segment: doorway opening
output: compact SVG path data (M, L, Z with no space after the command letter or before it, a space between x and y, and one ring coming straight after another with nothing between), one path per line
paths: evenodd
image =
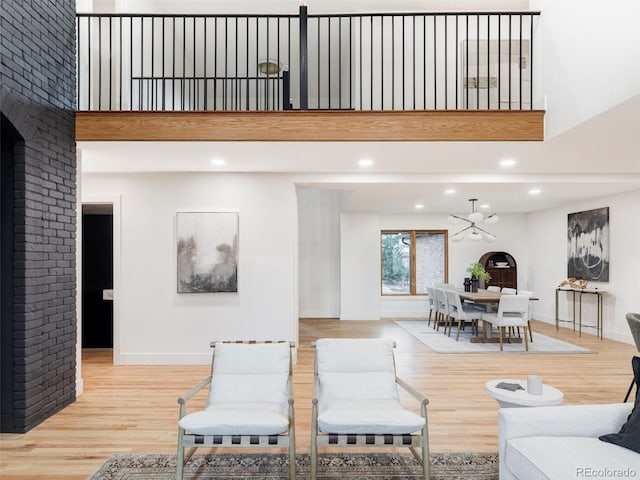
M14 207L15 179L15 167L18 156L22 155L24 150L24 140L6 117L1 115L1 121L0 190L0 432L17 432L15 425L15 374L14 369L16 358L14 332L16 319L14 309L15 296L14 285L14 263L15 258L14 231L14 224L16 216Z
M82 325L82 341L81 345L83 349L90 348L112 349L114 345L114 317L113 310L114 266L113 223L113 204L109 203L82 204L82 307L81 311Z

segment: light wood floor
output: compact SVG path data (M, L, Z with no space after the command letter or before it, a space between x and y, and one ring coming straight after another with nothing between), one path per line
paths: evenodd
M596 350L598 354L436 354L389 320L353 322L305 319L300 321L300 345L294 375L295 380L297 451L308 453L313 352L309 345L312 340L323 337L388 337L397 341L396 356L398 373L429 398L430 445L433 452L462 451L497 451L497 403L484 393L484 384L488 379L504 377L524 378L529 374L543 375L544 381L563 390L566 404L621 402L631 379L630 359L637 352L634 346L608 340L600 341L595 336L562 329L556 334L554 326L534 321L534 342L536 331ZM87 479L111 454L132 452L149 453L175 453L178 411L176 398L207 375L208 366L112 366L110 350L86 350L83 354L84 393L71 405L25 435L1 434L0 477L4 480L58 479L63 480Z

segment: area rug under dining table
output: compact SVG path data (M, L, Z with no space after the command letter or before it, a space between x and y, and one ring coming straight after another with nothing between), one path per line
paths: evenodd
M422 469L413 456L407 453L336 453L319 456L318 479L373 480L416 480L421 478ZM185 466L185 480L288 480L288 454L195 454ZM117 454L110 457L89 480L164 480L175 479L176 469L176 456L168 454ZM431 480L498 480L498 456L494 453L444 453L431 455ZM309 479L309 454L298 454L296 460L296 472L299 479Z
M442 326L438 332L432 327L427 325L427 321L411 320L398 320L394 322L428 347L438 353L556 353L598 353L589 349L582 347L535 332L533 332L533 342L529 342L529 348L527 352L523 343L504 343L502 352L498 343L470 343L471 329L467 328L461 331L459 340L456 342L456 332L455 327L450 336L444 335Z

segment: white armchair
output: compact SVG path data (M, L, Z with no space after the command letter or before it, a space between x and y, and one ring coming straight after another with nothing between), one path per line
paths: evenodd
M636 475L640 475L640 455L626 448L598 440L599 435L618 432L633 408L633 403L518 408L503 408L499 410L499 458L500 480L568 480L590 478L614 478L593 475L593 472L620 470L628 467L634 470Z
M393 350L395 342L382 338L368 339L321 339L316 342L314 385L312 404L311 449L311 480L315 480L317 476L318 447L408 447L423 467L423 479L428 480L430 461L428 443L427 410L428 400L396 375ZM419 401L420 415L401 406L398 385Z
M211 375L180 398L176 480L182 480L184 466L197 447L219 448L224 447L270 447L289 448L289 480L295 480L295 437L292 383L292 361L291 350L295 344L288 342L212 342L213 352ZM207 386L210 386L206 409L187 414L187 401Z

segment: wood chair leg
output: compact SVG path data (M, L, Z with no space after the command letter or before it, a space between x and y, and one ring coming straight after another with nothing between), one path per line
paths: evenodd
M458 321L458 328L457 330L456 341L460 340L459 339L460 332L462 325L462 321L460 318Z
M531 324L529 319L528 322L528 329L530 342L533 342L532 333Z
M430 457L428 441L428 429L426 425L422 430L422 454L421 456L422 460L423 476L423 480L430 480Z
M310 480L317 480L318 447L317 442L318 429L317 420L317 402L314 401L312 407L312 415L311 434L310 457Z
M289 437L289 480L296 480L296 463L295 440L295 414L293 404L290 404L289 409L289 427L288 431Z
M524 336L523 334L525 346L525 350L528 351L528 331L527 333L528 327L523 327L524 331Z
M183 429L179 428L178 440L177 459L176 476L176 480L183 480L184 462L184 457L183 434Z

